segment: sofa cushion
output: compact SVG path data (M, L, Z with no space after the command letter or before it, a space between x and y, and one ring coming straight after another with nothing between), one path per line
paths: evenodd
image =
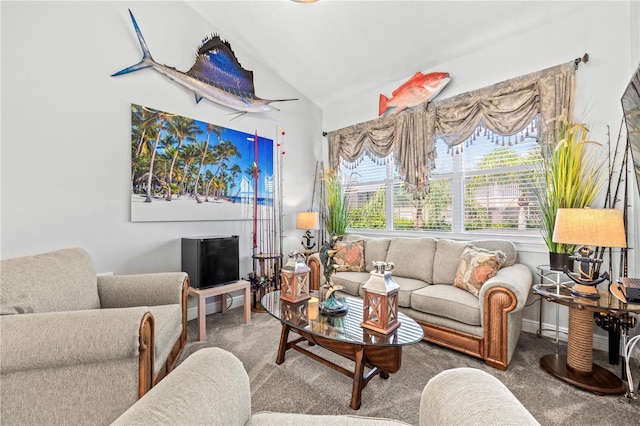
M348 240L365 240L365 267L368 272L374 270L373 263L375 261L386 261L387 253L391 238L374 238L353 234L348 234L345 239Z
M511 266L516 263L517 259L517 251L515 245L511 241L495 239L489 240L475 240L470 242L474 247L481 248L492 251L502 251L506 256L506 258L502 266L502 267Z
M365 262L364 258L365 254L365 247L364 240L357 240L353 241L340 241L335 244L335 249L339 250L334 255L333 259L337 266L336 271L339 272L365 272Z
M480 308L478 299L468 292L450 285L431 285L414 291L411 297L411 308L417 311L431 314L451 319L470 325L477 326L481 326L480 315Z
M398 305L401 307L411 307L411 296L414 291L424 287L429 285L428 284L420 280L408 278L397 276L393 276L394 281L398 284L399 288L398 293ZM359 295L362 298L364 298L364 291L361 287Z
M502 251L492 251L475 247L471 245L465 248L460 259L459 264L454 283L454 286L470 292L474 296L478 297L481 287L489 278L493 277L504 263L506 256Z
M391 240L390 238L367 238L365 241L365 266L367 271L370 272L374 270L373 263L377 261L386 261L387 253Z
M80 248L68 248L41 254L7 259L2 260L0 271L0 280L2 284L2 292L0 292L0 314L6 314L58 312L79 310L96 309L100 308L97 286L97 280L94 265L88 253Z
M426 283L433 283L432 276L434 260L437 244L437 240L429 237L417 238L410 238L396 237L391 240L387 253L386 262L391 262L395 264L394 277L398 276L420 280Z
M369 279L371 273L363 272L335 272L331 277L332 282L337 286L338 285L343 287L342 291L351 295L356 296L360 296L360 289L361 285Z
M439 239L437 243L437 249L434 258L433 284L447 284L452 285L455 279L456 273L462 253L469 243L466 241L457 241L446 239Z

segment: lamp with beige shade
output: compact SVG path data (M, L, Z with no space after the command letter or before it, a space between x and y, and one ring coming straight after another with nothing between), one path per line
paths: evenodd
M622 211L614 209L571 208L560 208L557 212L553 238L553 242L581 246L571 258L579 263L579 269L577 275L571 274L566 270L567 275L576 282L571 293L575 296L590 298L599 298L596 287L601 281L610 280L609 273L605 272L599 277L594 277L594 270L591 265L602 262L602 260L591 257L594 252L591 247L626 248L626 235L623 218Z
M302 230L306 230L305 234L301 243L304 249L305 257L312 253L313 248L316 246L316 243L312 241L314 237L310 231L318 229L319 223L319 217L318 212L308 211L303 212L298 212L296 222L296 228Z

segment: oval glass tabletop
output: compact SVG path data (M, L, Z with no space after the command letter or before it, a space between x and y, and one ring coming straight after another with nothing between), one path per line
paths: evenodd
M549 300L565 306L594 311L602 311L621 314L626 313L636 313L640 312L640 304L630 303L623 303L615 297L602 285L603 288L597 288L600 297L596 299L590 299L572 295L572 286L564 284L537 284L533 286L533 292Z
M293 303L280 299L280 291L275 291L266 294L261 300L261 304L268 313L279 320L291 326L319 336L355 344L382 346L401 346L414 344L422 340L424 335L422 329L414 320L402 313L398 313L398 318L401 325L390 334L381 334L362 327L363 317L363 303L361 299L352 297L336 298L342 302L347 304L349 308L346 314L341 316L329 316L320 314L318 308L320 302L312 303L308 301ZM318 298L317 292L311 295Z

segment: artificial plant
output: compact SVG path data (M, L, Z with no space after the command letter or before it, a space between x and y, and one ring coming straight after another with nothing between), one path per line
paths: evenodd
M329 169L325 172L324 177L326 192L325 214L324 216L326 228L329 235L335 234L341 238L345 232L347 227L347 222L348 208L345 189L342 178L336 170Z
M542 173L544 181L541 190L537 193L541 217L541 232L549 251L553 253L566 253L573 252L575 246L552 242L557 210L561 208L587 208L596 196L602 184L600 177L603 161L599 161L595 152L589 149L589 144L602 145L596 142L588 140L589 130L585 124L576 122L564 115L552 122L548 131L543 134L542 143Z

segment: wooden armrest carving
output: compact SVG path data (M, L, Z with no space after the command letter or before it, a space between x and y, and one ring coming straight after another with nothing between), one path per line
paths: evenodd
M484 350L486 363L501 370L506 370L508 361L508 313L514 310L517 304L517 300L513 292L501 287L496 287L489 290L485 296L484 305Z
M152 388L153 382L154 360L155 355L154 320L152 313L147 312L142 318L139 331L139 398L143 396Z
M310 290L314 290L318 291L320 288L320 284L321 266L320 262L318 258L314 256L309 256L307 259L307 264L310 269L309 275L310 283Z

